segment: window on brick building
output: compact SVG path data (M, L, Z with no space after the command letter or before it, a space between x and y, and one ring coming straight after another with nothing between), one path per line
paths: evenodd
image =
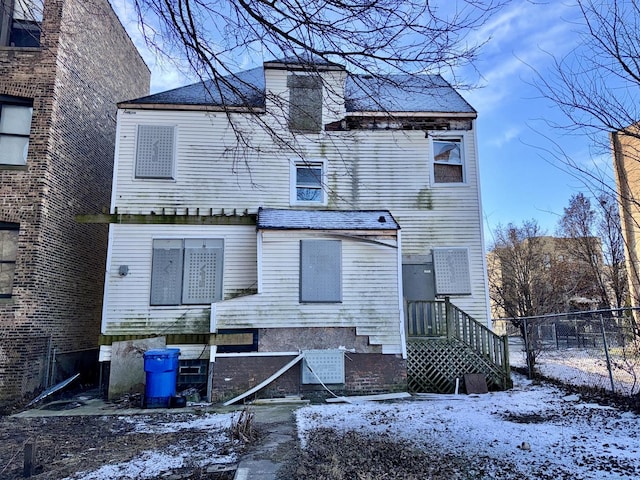
M137 135L135 178L161 179L174 179L175 139L175 127L162 125L139 125Z
M159 306L164 305L197 305L213 303L222 299L222 282L224 243L222 239L154 239L153 244L151 281L151 305Z
M300 303L338 303L342 302L341 273L341 240L300 240Z
M32 114L32 100L15 97L0 95L0 164L7 165L26 165Z
M15 269L19 229L19 224L6 222L0 222L0 298L11 298L12 294Z
M41 27L43 16L43 8L44 0L0 0L0 46L29 47L40 47L40 42Z

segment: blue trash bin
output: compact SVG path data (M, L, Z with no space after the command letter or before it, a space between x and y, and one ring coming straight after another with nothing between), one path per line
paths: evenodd
M176 348L169 348L165 349L160 349L150 350L144 353L144 367L146 375L144 406L147 408L156 408L169 407L171 399L176 393L176 388L178 368L178 358L180 354L180 350Z

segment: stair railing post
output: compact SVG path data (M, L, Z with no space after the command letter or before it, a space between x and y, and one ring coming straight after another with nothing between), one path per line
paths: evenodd
M447 295L445 298L445 319L446 325L447 337L450 338L454 336L454 316L451 307L450 299Z

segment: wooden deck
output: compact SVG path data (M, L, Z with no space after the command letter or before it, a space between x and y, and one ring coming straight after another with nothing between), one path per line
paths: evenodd
M507 336L499 336L446 300L433 302L421 301L406 302L407 348L408 389L413 392L423 392L450 393L454 392L457 378L461 381L465 374L475 373L484 374L489 388L504 390L511 386Z

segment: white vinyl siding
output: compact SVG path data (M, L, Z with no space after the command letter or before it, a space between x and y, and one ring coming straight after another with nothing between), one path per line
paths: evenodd
M278 143L249 115L233 114L234 128L230 128L225 113L191 111L137 110L134 115L119 113L119 147L113 206L119 213L144 214L157 213L165 209L167 214L241 212L256 213L260 206L274 208L309 208L304 204L292 203L293 166L297 161L322 159L324 163L324 208L348 210L388 209L402 227L402 253L406 256L430 254L434 247L468 248L472 292L470 296L452 298L452 302L480 321L487 320L486 278L482 238L482 226L475 130L438 132L442 137L462 139L460 145L464 166L464 183L434 184L432 139L419 130L325 131L318 135L293 137L288 130L286 112L278 112L272 96L267 95L267 107L277 118L271 121L266 113L263 118L269 125L283 125L282 138L290 141L297 151L290 151ZM138 124L153 125L176 125L176 173L174 182L151 179L134 182L136 128ZM287 95L287 76L285 71L266 70L266 79L274 95ZM328 108L323 104L323 124L339 119L344 106L337 101ZM233 129L239 129L251 138L251 148L242 149ZM290 301L298 305L298 286L295 282ZM343 303L347 296L346 281L343 273ZM293 275L297 280L299 267L296 263ZM327 99L326 81L322 98ZM332 88L339 91L337 78ZM225 251L225 270L229 266Z
M222 282L222 298L232 298L256 288L257 284L256 234L253 226L137 225L111 224L110 229L109 262L107 268L105 295L105 307L103 315L103 333L111 335L145 334L149 332L180 333L208 333L211 308L210 304L150 306L154 240L176 241L180 243L190 240L213 239L217 242L224 241L224 277ZM128 274L122 277L118 271L121 265L128 266Z
M395 239L388 238L381 240L389 246L355 240L341 240L342 303L299 303L300 265L300 240L335 240L326 232L312 232L268 230L262 233L262 294L221 301L216 304L216 316L218 328L264 328L327 327L354 328L357 335L367 336L370 345L380 348L386 353L401 353L400 313L398 301L398 265Z

